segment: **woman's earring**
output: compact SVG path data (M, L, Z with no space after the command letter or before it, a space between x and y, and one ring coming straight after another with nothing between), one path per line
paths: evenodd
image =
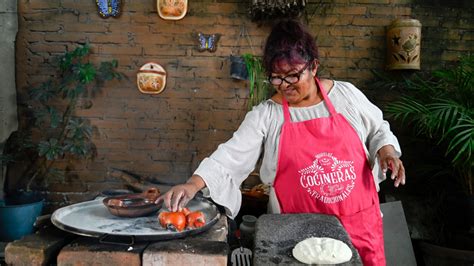
M314 73L313 76L315 77L317 74L318 64L319 66L318 61L319 60L314 60L311 64L311 71L313 72L314 69Z

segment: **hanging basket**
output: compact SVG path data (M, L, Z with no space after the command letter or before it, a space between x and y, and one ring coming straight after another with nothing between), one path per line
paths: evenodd
M252 0L249 10L249 14L252 20L255 21L271 20L281 18L285 18L298 17L304 9L306 5L306 0Z
M233 55L231 52L230 59L231 64L230 67L230 74L232 78L239 80L247 80L249 75L248 72L247 65L243 56L239 55ZM240 49L240 42L243 36L245 38L252 51L252 55L253 53L253 45L245 25L242 25L241 28L238 39L237 40L236 45L238 48L237 53L239 53Z

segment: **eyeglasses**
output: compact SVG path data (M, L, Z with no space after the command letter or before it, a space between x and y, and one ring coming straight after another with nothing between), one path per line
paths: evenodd
M276 86L280 86L283 82L284 81L288 84L294 84L300 81L301 76L304 72L309 66L311 62L307 62L305 66L299 71L296 73L290 74L284 77L274 76L270 76L268 79L271 84Z

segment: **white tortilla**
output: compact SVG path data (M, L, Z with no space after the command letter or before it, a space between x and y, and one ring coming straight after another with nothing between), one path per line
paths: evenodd
M330 238L322 238L312 237L304 240L298 243L293 249L293 257L299 261L303 263L310 264L335 264L347 262L351 259L352 255L351 249L343 242L339 240Z

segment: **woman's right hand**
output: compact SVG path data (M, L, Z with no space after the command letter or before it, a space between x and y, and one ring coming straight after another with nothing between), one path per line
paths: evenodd
M168 191L164 194L159 197L155 202L158 204L162 202L171 212L175 212L185 207L190 200L194 198L195 194L200 190L205 187L205 182L201 177L197 175L193 175L186 183L174 186Z

